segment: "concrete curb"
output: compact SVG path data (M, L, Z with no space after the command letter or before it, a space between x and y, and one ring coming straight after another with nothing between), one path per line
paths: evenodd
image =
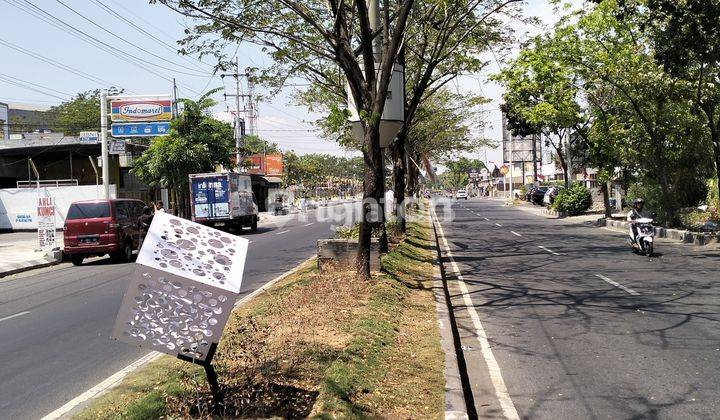
M0 264L0 278L19 273L35 269L42 268L58 264L62 262L62 257L58 258L56 256L52 257L48 257L26 261L18 263Z
M673 229L662 227L654 227L655 235L660 238L664 238L673 240L692 245L702 246L719 242L719 238L715 235L688 231L686 230ZM611 228L619 231L626 232L629 230L629 223L625 221L609 219L603 217L598 219L593 223L595 226Z
M449 420L469 419L467 408L468 404L465 397L467 391L463 385L463 377L460 370L458 359L458 351L454 329L456 325L451 317L447 296L448 292L444 281L443 268L440 258L441 253L437 233L432 215L428 215L430 224L433 229L433 234L436 250L433 256L433 271L434 279L433 284L440 335L441 347L444 354L445 404L444 419Z

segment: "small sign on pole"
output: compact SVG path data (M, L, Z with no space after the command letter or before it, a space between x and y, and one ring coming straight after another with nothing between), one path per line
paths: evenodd
M115 140L117 141L111 141L109 144L109 153L112 154L116 155L125 154L126 152L126 145L125 141L119 140Z
M79 139L80 143L85 144L97 144L98 142L99 136L99 132L95 131L81 131L79 134Z
M56 233L54 197L39 197L38 200L37 211L38 219L38 229L37 233L38 239L38 244L41 249L54 249L56 242L55 233Z

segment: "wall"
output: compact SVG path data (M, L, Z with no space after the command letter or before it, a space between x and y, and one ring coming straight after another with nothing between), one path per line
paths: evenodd
M39 194L50 196L55 199L56 211L56 227L62 228L70 204L76 201L98 199L102 194L102 186L86 185L84 186L60 187L51 187L38 189L19 189L15 188L5 189L0 189L0 230L32 230L37 229L37 203ZM110 194L112 198L116 197L116 185L110 185Z

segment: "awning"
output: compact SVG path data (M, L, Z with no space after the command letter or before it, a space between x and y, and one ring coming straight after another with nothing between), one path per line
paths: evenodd
M282 182L282 178L278 177L268 176L263 176L263 177L268 183L272 183L281 184Z

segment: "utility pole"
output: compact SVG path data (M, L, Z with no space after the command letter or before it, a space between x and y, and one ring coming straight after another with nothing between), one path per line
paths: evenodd
M173 97L172 108L173 118L177 118L178 116L178 106L177 102L178 98L177 93L177 86L175 78L173 78Z
M239 69L239 58L236 58L236 69L235 73L229 74L221 74L221 78L230 76L235 78L235 94L224 94L224 98L230 97L234 97L236 106L235 125L234 133L236 146L236 159L238 172L241 172L241 150L244 145L244 139L246 135L245 126L245 120L240 116L241 112L245 113L249 124L249 134L253 135L255 132L256 121L257 115L255 110L254 95L254 85L248 72L240 74ZM248 95L241 94L240 77L246 77L248 80ZM247 104L241 111L240 104L241 99L248 99Z
M103 191L104 191L103 197L106 199L110 199L109 186L109 166L108 145L107 134L108 130L107 117L107 92L102 90L100 100L101 122L100 126L101 146L102 170Z

